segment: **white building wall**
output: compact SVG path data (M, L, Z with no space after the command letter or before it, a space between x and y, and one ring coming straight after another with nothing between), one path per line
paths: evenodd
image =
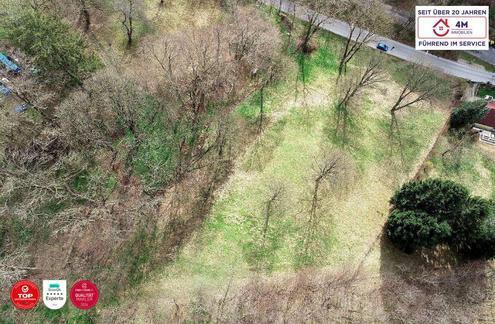
M480 141L493 145L495 145L495 134L492 132L485 130L481 130L481 131L479 134Z

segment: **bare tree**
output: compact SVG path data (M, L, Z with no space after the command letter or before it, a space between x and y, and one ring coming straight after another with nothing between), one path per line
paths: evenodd
M320 28L322 24L328 21L328 15L334 5L333 1L319 0L300 0L296 2L302 6L305 11L306 18L304 31L299 42L298 47L302 53L307 53L311 52L311 41L316 33Z
M414 64L410 64L399 69L399 74L405 75L404 82L400 93L390 110L391 118L391 134L393 134L394 129L398 131L398 122L396 117L396 113L417 103L430 100L437 96L444 96L448 91L446 84L427 68Z
M298 44L299 49L304 53L308 53L311 51L310 47L310 43L313 37L320 27L325 21L326 19L321 18L320 14L316 11L312 11L312 12L307 14L306 28L301 38L300 44Z
M336 136L340 134L344 143L347 139L347 132L348 126L351 120L351 107L353 99L365 88L373 85L379 82L383 81L383 75L381 72L381 65L379 60L373 57L368 63L365 68L353 75L349 76L344 84L339 87L338 99L335 105L336 117L336 130L335 128Z
M172 39L165 39L160 58L155 51L154 56L164 73L165 81L161 89L166 97L176 102L178 106L176 120L189 128L189 135L183 138L179 145L179 149L183 158L178 171L179 177L192 168L196 161L200 160L211 148L208 144L204 131L208 129L208 120L207 110L214 107L218 108L219 103L230 100L239 85L239 75L235 73L235 65L229 53L226 29L216 29L195 31L191 34L178 35ZM196 143L195 148L190 145L191 141Z
M473 143L478 134L477 132L470 129L451 129L449 132L448 141L448 145L446 149L442 152L441 156L442 160L445 164L449 163L456 168L460 166L464 155L465 150Z
M266 74L272 67L277 65L276 61L274 57L280 49L280 41L277 31L271 23L270 23L253 8L237 7L232 14L232 19L228 24L227 28L229 31L228 39L230 52L232 52L235 59L245 71L240 72L258 76L262 74Z
M448 91L447 81L439 79L439 77L428 69L415 64L410 64L399 68L398 74L402 76L403 81L403 85L400 93L390 110L390 124L389 135L391 140L397 143L401 156L403 162L405 160L401 132L397 117L397 112L401 111L418 103L430 100L437 96L440 97L444 96Z
M190 116L194 124L199 121L200 114L204 114L210 104L226 99L233 93L236 79L236 75L234 70L233 61L229 56L229 52L226 29L214 28L209 30L195 30L191 33L181 33L164 39L161 45L152 47L150 53L163 72L164 83L162 89L166 97L174 98L181 107L178 114Z
M311 185L308 214L309 216L305 226L300 254L301 259L303 264L316 257L317 251L313 249L318 240L317 235L318 227L320 223L319 216L323 191L326 190L336 189L335 185L341 182L345 182L342 177L346 172L346 162L342 153L333 151L325 150L320 157L316 159L313 169L313 175L311 179Z
M232 32L230 43L230 47L234 54L234 58L238 61L243 69L248 69L257 89L259 89L260 102L260 106L258 128L258 132L262 132L265 115L264 108L264 94L266 86L275 81L281 73L283 58L279 55L280 41L276 32L270 24L254 10L249 8L237 8L233 14L233 23L229 24Z
M319 206L320 200L320 193L321 187L324 182L332 182L336 177L342 170L343 157L341 154L333 152L325 152L322 158L315 163L311 194L311 201L309 211L309 217L308 222L312 228L315 224L317 216L317 211Z
M410 65L405 82L397 99L390 110L390 114L394 114L398 111L420 102L430 100L436 95L440 89L440 86L435 78L432 78L432 73L425 68L420 67L416 65Z
M54 14L65 20L75 23L78 27L82 26L82 30L86 33L90 30L92 23L92 17L94 10L102 10L108 0L31 0L31 6L33 9L42 11L46 13Z
M258 129L258 133L262 132L264 125L265 115L265 111L264 107L265 103L265 88L270 84L275 81L278 76L279 76L282 69L281 65L275 63L257 75L257 81L256 83L259 90L259 110ZM281 62L282 58L277 56L276 62Z
M349 34L345 42L342 52L339 64L337 82L341 75L346 72L347 65L351 60L368 42L372 40L377 31L384 32L388 26L388 22L383 5L379 0L369 0L363 1L352 0L342 3L341 8L337 13L337 17L345 21L349 24Z
M120 12L122 16L121 24L126 34L127 40L127 47L131 47L134 39L135 23L139 16L142 15L143 5L142 0L117 0L117 8Z
M251 9L240 9L234 13L234 19L224 24L180 33L164 38L160 46L151 45L149 52L161 71L163 82L160 87L162 97L177 105L176 118L188 124L190 138L184 137L180 150L189 162L194 150L200 157L210 146L203 146L207 141L207 137L204 131L208 129L208 109L218 110L233 102L243 94L242 85L249 81L253 80L256 86L264 86L274 78L273 58L277 51L279 42L276 31L255 11ZM189 145L190 139L195 139L196 148L194 149ZM189 169L190 165L183 168Z
M57 114L61 129L67 141L75 148L99 147L111 149L114 139L128 132L139 141L140 137L139 130L137 126L138 122L144 122L141 111L144 103L144 96L134 82L125 76L107 69L86 81L85 86L85 91L77 91L71 94L59 107Z
M282 197L284 194L285 188L283 184L279 182L275 182L270 186L267 200L263 202L264 208L264 220L262 232L263 234L263 239L265 239L269 228L269 223L270 219L274 216L274 212L276 208L277 203L281 202Z

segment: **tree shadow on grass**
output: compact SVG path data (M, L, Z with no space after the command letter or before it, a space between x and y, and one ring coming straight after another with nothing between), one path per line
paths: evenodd
M427 252L418 252L412 255L405 254L393 247L389 240L383 235L381 246L380 274L382 283L380 290L383 305L388 322L413 323L447 323L456 322L465 323L482 322L493 323L495 319L495 266L493 262L479 261L457 263L443 248Z

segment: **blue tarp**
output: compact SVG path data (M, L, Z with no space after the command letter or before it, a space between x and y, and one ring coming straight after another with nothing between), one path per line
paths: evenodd
M1 82L0 85L0 94L6 95L6 96L10 95L12 91L8 87L4 86Z
M14 110L15 112L20 113L25 112L29 107L29 105L25 103L21 104L15 107Z
M7 69L7 70L11 71L15 73L19 73L21 72L21 68L14 63L5 55L1 53L0 54L0 61Z

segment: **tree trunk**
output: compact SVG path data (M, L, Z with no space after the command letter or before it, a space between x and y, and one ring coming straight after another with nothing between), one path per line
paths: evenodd
M81 18L83 21L84 25L83 29L85 33L89 32L91 24L91 18L89 10L87 6L86 0L80 0L81 8Z
M265 240L268 229L269 223L269 219L271 214L271 210L273 201L270 199L267 204L265 216L265 221L263 229L263 240L264 238Z
M131 47L132 45L132 27L127 33L127 47Z
M258 132L261 133L263 127L263 123L264 119L263 120L264 114L264 85L263 85L260 90L260 115Z

